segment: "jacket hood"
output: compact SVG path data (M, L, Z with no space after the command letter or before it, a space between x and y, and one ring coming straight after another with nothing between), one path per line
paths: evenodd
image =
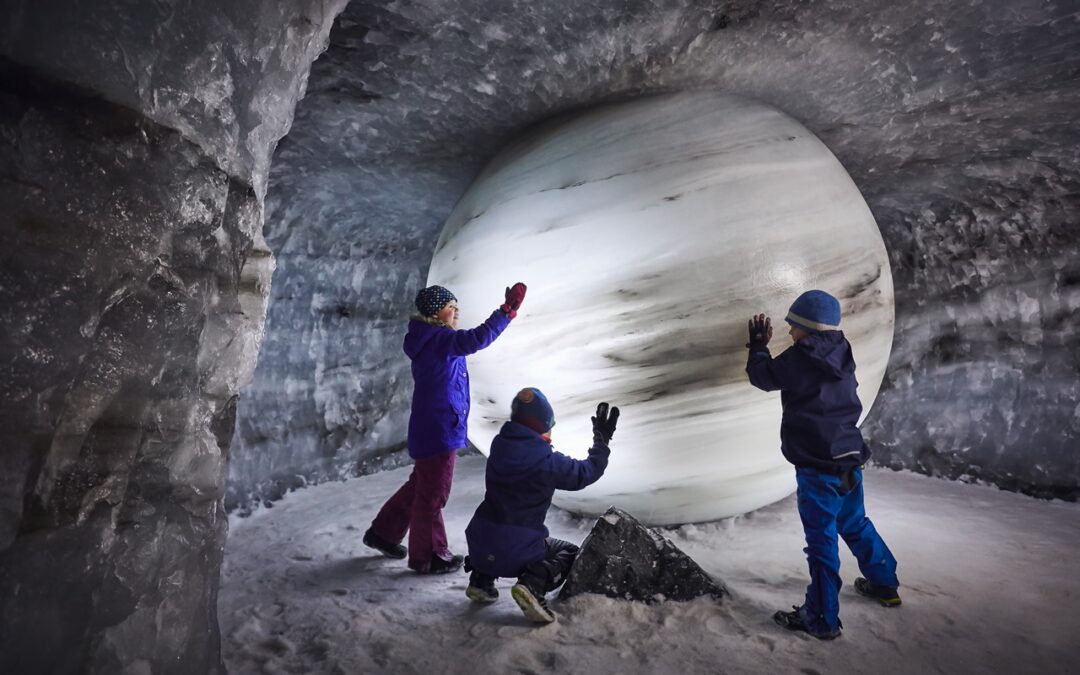
M535 431L519 423L508 421L503 426L492 443L491 452L488 458L488 470L501 474L516 474L528 469L545 460L552 452L551 445Z
M834 377L840 378L856 369L849 344L841 331L823 331L813 333L799 341L796 346L806 355L817 368Z
M432 325L415 319L409 321L407 333L404 339L403 348L407 356L411 359L415 359L435 334L439 331L451 329L445 327Z

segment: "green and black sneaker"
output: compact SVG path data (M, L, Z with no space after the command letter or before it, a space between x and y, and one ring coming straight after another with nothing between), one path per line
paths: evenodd
M522 580L521 580L511 588L511 596L528 619L537 623L548 624L556 621L556 616L548 606L544 594L537 588L532 588Z
M469 584L466 590L466 596L473 601L482 604L490 604L496 602L499 596L499 592L495 587L493 578L473 570L471 574Z
M862 595L875 600L884 606L889 607L896 607L902 604L897 588L877 585L873 584L863 577L858 577L854 583L854 587L857 592Z

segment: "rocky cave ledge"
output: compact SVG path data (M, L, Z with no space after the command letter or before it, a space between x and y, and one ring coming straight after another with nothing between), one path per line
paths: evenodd
M665 0L572 4L478 1L364 3L341 0L165 0L161 2L8 0L0 5L0 324L0 399L7 438L0 481L0 672L100 672L207 673L221 670L214 602L226 524L223 506L227 453L230 505L275 496L293 484L355 473L394 460L404 438L410 377L399 349L402 326L445 217L477 171L507 140L546 118L598 103L681 89L708 88L752 97L789 113L821 138L847 168L876 217L890 255L896 291L897 330L887 378L866 428L878 462L956 479L980 479L1033 494L1075 499L1080 489L1080 380L1075 352L1080 302L1080 157L1080 18L1074 3L1030 0L766 2Z

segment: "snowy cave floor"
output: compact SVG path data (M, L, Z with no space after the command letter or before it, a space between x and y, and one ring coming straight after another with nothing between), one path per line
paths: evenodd
M513 579L499 580L500 600L492 606L476 606L464 597L468 575L420 576L364 547L360 539L381 503L407 478L408 468L302 489L246 518L231 517L219 598L224 659L230 673L464 673L681 673L1039 673L1076 672L1080 654L1080 504L1042 501L990 487L954 483L905 472L871 469L866 472L867 511L898 559L903 607L887 609L856 595L851 585L858 573L854 559L841 543L843 588L841 594L842 637L829 643L784 631L771 621L772 612L801 602L807 578L803 537L793 496L750 514L711 523L664 530L668 537L728 587L733 597L722 605L706 599L649 606L588 595L552 604L560 621L541 628L527 622L508 595ZM452 494L444 515L452 550L465 553L464 528L483 494L484 457L459 457ZM581 542L593 523L553 508L547 517L552 536Z

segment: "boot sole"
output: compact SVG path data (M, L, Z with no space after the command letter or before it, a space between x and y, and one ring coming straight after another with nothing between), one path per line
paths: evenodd
M407 558L407 551L403 553L399 554L396 552L388 551L384 549L366 544L364 544L373 550L377 551L385 557L398 560Z
M435 569L429 568L426 570L421 570L413 568L409 568L421 575L438 575L454 573L461 569L462 565L459 564L455 566L442 567Z
M875 601L885 607L898 607L902 605L902 601L900 597L890 598L883 598L861 590L856 584L855 590L858 594Z
M498 595L493 596L489 595L483 591L472 586L469 586L466 590L466 596L473 601L482 604L492 604L496 602L498 598Z
M555 615L545 610L537 601L534 595L526 588L520 585L515 585L511 590L511 596L527 618L538 623L550 624L556 621Z
M384 556L393 559L403 559L407 557L407 550L404 546L399 549L391 549L376 545L362 540L362 543L367 547L379 552Z
M872 595L862 594L866 597L876 601L880 604L885 607L898 607L902 605L902 601L898 598L894 599L882 599Z
M774 622L779 626L787 630L794 632L802 632L815 638L824 641L829 641L840 637L843 633L839 630L832 633L815 634L802 625L797 625L787 622L779 615L783 614L779 612L773 616Z

